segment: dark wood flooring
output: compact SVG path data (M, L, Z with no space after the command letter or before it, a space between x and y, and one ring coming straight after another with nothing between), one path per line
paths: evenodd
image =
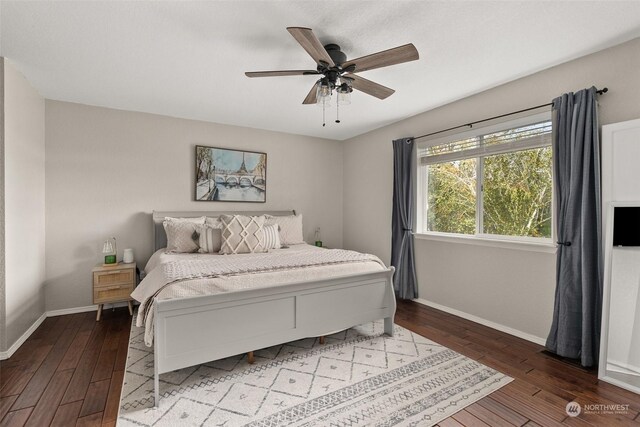
M470 321L412 302L399 302L395 320L397 324L514 378L513 382L473 404L439 424L443 427L466 426L560 426L640 426L640 396L612 385L599 381L595 370L589 371L543 353L543 347ZM620 415L581 414L577 417L567 417L566 406L571 400L582 404L629 404L628 412Z
M587 371L543 353L541 346L413 302L399 302L395 323L515 378L513 382L440 423L440 427L469 426L640 426L640 396L597 380L596 371ZM124 370L131 318L124 308L104 311L102 322L95 322L95 312L48 318L11 358L0 363L0 426L74 426L115 425ZM570 400L583 404L616 404L629 405L629 410L619 415L583 414L575 418L568 417L564 409Z
M115 426L126 360L131 320L126 307L113 310L105 310L101 322L95 322L96 312L90 312L47 318L12 357L0 363L0 426L111 426Z

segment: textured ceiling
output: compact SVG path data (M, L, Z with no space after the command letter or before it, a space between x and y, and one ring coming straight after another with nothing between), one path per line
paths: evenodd
M640 2L590 1L586 2L400 1L271 1L149 2L130 1L42 2L1 0L0 54L10 60L45 98L329 138L346 139L554 65L640 36ZM334 123L335 107L328 112L327 127L322 127L322 109L301 104L316 77L308 76L250 79L244 76L244 71L315 68L312 60L286 30L287 26L311 27L323 43L338 43L350 59L411 42L420 51L420 60L383 69L363 72L361 76L397 90L392 96L382 101L362 93L354 93L351 106L341 108L341 124Z

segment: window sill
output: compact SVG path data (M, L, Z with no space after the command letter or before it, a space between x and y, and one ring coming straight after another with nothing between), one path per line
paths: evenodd
M471 245L494 247L534 252L551 253L556 253L557 247L555 243L540 242L536 242L479 237L475 236L453 235L430 233L414 233L415 239L422 240L440 241L450 243L455 243Z

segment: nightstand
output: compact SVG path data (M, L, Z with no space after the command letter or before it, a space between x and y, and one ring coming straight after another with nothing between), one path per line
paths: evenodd
M93 304L98 304L98 308L96 321L100 321L103 304L116 302L127 301L130 315L132 315L133 311L130 294L133 292L136 282L136 263L120 263L113 266L105 266L101 264L97 265L92 271L93 281Z

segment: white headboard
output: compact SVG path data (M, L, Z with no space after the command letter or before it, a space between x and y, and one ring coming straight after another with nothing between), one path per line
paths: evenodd
M163 224L165 217L170 217L191 218L204 216L215 217L225 214L228 215L266 215L279 216L296 215L296 210L290 210L286 211L153 211L154 245L154 251L167 246L167 239Z

